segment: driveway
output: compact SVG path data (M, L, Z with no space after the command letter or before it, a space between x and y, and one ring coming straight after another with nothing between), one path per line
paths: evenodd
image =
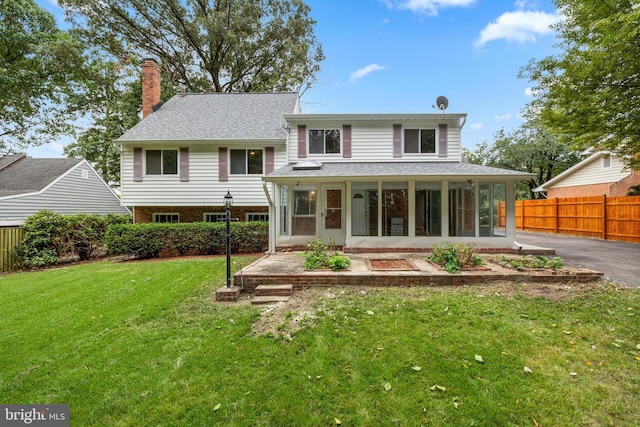
M563 259L566 265L590 269L602 272L606 280L612 281L621 284L640 287L640 244L611 241L551 234L517 231L516 238L517 243L555 249L557 256Z

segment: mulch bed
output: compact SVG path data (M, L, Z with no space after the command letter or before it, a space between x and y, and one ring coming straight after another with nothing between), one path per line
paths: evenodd
M419 270L415 265L408 260L404 259L366 259L366 263L369 269L378 271L391 270L411 271L415 271Z

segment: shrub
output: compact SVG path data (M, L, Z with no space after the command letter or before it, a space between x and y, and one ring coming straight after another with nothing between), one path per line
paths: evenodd
M107 247L110 254L130 255L142 258L154 258L164 251L175 252L180 255L203 255L224 254L226 250L226 224L222 222L212 223L197 222L193 223L163 224L158 223L124 224L111 226L107 232ZM231 251L235 253L251 253L265 250L268 245L268 222L235 222L230 224Z
M316 269L329 268L335 271L348 268L350 264L350 260L347 256L341 255L337 252L329 255L328 251L333 250L333 243L331 240L329 245L325 245L321 239L316 239L309 242L306 249L302 255L305 259L304 266L307 269Z
M100 216L96 214L84 214L66 215L44 210L28 217L24 224L24 236L22 244L17 253L22 263L28 268L41 267L59 263L63 261L76 259L85 260L96 258L106 252L105 241L106 230L110 224L131 222L131 216L110 214L105 216Z
M527 255L527 256L516 258L510 258L502 256L495 259L499 264L509 268L520 270L531 269L558 269L563 267L563 259L556 257L549 259L543 256L535 256Z
M347 256L341 255L336 252L329 257L326 263L327 263L328 267L335 271L346 269L350 266L350 260Z
M429 260L440 265L451 274L459 273L464 267L471 266L480 266L485 265L476 248L469 244L444 242L446 243L434 245L433 251L428 257Z

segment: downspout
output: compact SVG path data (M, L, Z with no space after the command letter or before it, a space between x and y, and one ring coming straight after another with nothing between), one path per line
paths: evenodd
M271 254L275 253L275 206L273 200L267 187L267 182L263 180L263 190L267 199L269 206L269 246L267 254Z

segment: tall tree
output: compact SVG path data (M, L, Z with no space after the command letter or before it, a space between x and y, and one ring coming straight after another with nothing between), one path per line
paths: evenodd
M68 119L73 116L66 109L65 104L66 96L75 90L78 82L77 70L83 62L79 44L72 39L68 33L58 29L51 14L38 6L33 0L1 0L0 5L0 154L22 150L30 145L39 145L59 135L71 132L72 125Z
M59 0L60 4L74 23L77 30L90 42L119 57L134 55L142 58L150 56L157 58L174 84L181 84L190 92L210 91L225 92L274 91L303 91L313 83L321 61L324 57L313 31L315 21L309 17L310 8L300 0Z
M70 97L70 106L79 111L85 111L85 121L89 122L76 141L66 146L63 153L70 157L82 157L89 161L105 181L112 186L118 187L120 180L120 153L114 142L118 138L128 129L132 127L140 120L141 96L140 63L129 58L120 61L100 59L100 55L95 52L91 56L91 60L84 69L86 83L84 90ZM167 79L162 79L162 100L166 102L175 92L175 88L171 87Z
M469 162L489 166L533 173L535 177L526 182L516 184L516 196L520 199L535 199L543 196L533 191L537 187L578 162L582 159L579 153L570 149L537 121L529 121L510 133L506 133L503 128L494 135L495 140L493 144L485 142L479 143L475 151L464 151Z
M553 131L570 137L572 143L581 148L593 147L614 151L625 157L632 166L640 169L640 64L640 8L636 0L554 0L563 18L555 27L560 41L559 46L561 53L537 61L533 60L520 71L520 75L537 83L536 98L532 104L534 110L538 111L544 123Z

